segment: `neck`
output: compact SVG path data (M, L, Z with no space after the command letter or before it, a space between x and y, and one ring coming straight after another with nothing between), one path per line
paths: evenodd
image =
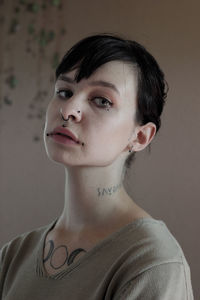
M102 230L107 226L119 222L119 218L128 211L130 205L134 205L124 188L120 177L113 174L119 174L119 172L111 173L108 172L108 167L103 168L79 168L70 167L65 170L65 202L63 211L58 221L57 225L60 229L72 231L78 233L85 231L91 231Z

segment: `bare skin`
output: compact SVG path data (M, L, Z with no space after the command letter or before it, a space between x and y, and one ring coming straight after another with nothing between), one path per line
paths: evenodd
M69 232L64 232L60 231L54 227L47 235L45 241L45 246L43 256L43 261L45 270L48 275L54 275L66 269L75 262L79 260L82 256L104 240L118 230L128 224L133 222L138 219L143 218L153 218L148 213L138 206L134 204L132 200L128 199L131 201L129 209L124 215L118 216L118 220L113 224L109 223L110 227L107 227L105 231L95 232L92 234L87 232L78 239L73 233Z
M137 79L132 67L120 61L113 61L100 66L88 79L83 79L78 83L74 81L75 70L65 74L65 79L58 79L55 85L55 94L48 106L44 133L45 145L48 156L54 162L61 164L65 169L65 191L64 208L54 228L49 233L46 238L43 258L46 271L50 274L54 274L66 268L104 239L122 227L140 218L152 217L135 203L127 193L123 185L123 180L122 176L124 163L129 153L129 149L133 147L135 152L143 150L152 140L156 131L156 125L150 122L141 126L132 121L136 110ZM68 121L68 128L75 133L81 142L73 147L57 143L51 137L47 137L46 133L50 132L57 126L61 126L63 122L60 113L60 108L65 119L71 116ZM114 104L110 107L102 108L106 98ZM118 91L102 84L102 82L110 82Z

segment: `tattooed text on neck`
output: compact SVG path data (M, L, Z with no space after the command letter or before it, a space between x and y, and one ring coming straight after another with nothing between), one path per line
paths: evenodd
M116 193L117 190L121 188L122 184L122 183L119 184L111 187L103 188L97 188L98 194L98 196L102 196L107 195L111 196L112 194Z

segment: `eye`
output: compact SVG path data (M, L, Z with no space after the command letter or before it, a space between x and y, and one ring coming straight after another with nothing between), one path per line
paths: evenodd
M107 99L103 97L95 97L91 99L92 101L96 100L100 100L96 102L103 103L103 107L102 105L96 105L101 107L104 108L110 107L114 104Z
M100 103L96 105L99 107L104 108L106 108L110 107L114 104L107 99L103 97L94 97L89 101L99 100L94 102L98 103ZM56 90L56 94L57 94L59 98L64 99L69 98L73 96L73 92L71 90L67 89L58 89ZM103 105L99 104L102 103Z
M66 90L60 89L61 90L56 90L56 94L60 97L58 98L69 98L73 96L73 92L71 90L67 89Z

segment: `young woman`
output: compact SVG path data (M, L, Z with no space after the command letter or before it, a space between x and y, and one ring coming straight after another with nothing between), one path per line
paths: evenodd
M162 220L157 220L133 201L126 191L123 185L124 174L135 154L149 146L160 127L160 118L166 98L166 85L163 73L150 53L138 43L113 35L101 34L85 38L72 47L63 58L56 70L55 92L47 108L44 135L45 149L50 160L64 166L66 175L64 207L61 215L55 219L52 223L16 237L2 248L1 253L0 286L2 299L36 299L83 300L134 299L193 300L190 270L181 247Z

